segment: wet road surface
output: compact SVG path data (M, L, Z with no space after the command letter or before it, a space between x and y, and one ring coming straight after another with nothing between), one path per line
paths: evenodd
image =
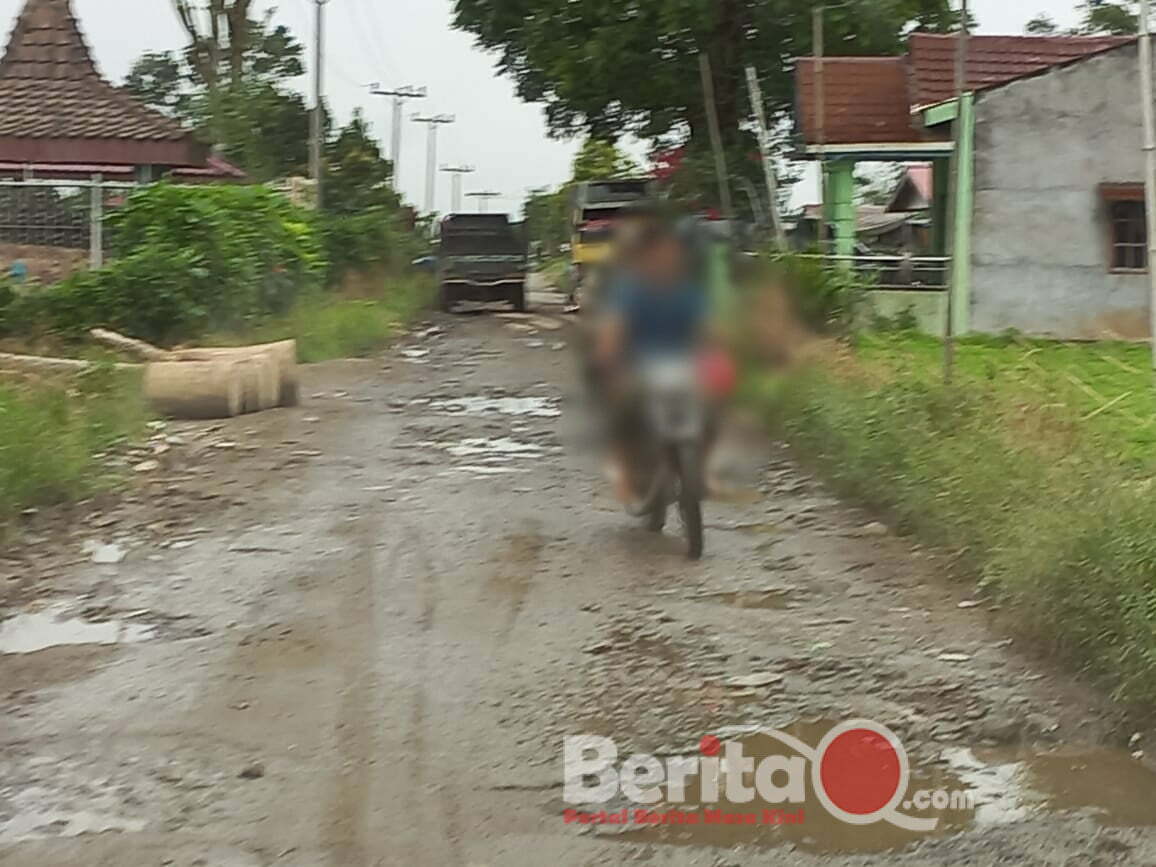
M305 407L177 431L161 477L139 484L123 503L94 505L51 538L10 556L18 589L0 624L0 696L5 704L0 784L0 863L7 865L300 865L529 865L1156 864L1156 777L1142 759L1152 733L1034 651L1010 643L996 613L968 587L944 579L945 565L839 501L750 426L740 424L722 450L719 472L734 489L707 508L707 557L686 563L678 537L649 535L616 507L584 442L568 328L547 308L536 319L473 315L437 318L383 358L318 365L307 372ZM873 719L897 732L911 757L913 789L970 793L942 812L936 833L911 833L884 823L857 828L834 820L808 791L802 823L703 826L564 822L562 738L582 734L613 738L621 753L695 754L704 735L730 731L757 757L783 751L761 728L787 732L811 748L839 721ZM120 546L123 560L94 564L94 540Z

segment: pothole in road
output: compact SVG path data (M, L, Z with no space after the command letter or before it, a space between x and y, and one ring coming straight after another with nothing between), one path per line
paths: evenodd
M704 791L697 773L687 776L681 801L647 806L616 803L577 809L624 816L624 821L591 825L597 835L624 840L729 849L739 846L773 848L787 843L818 853L863 853L899 850L930 837L1014 823L1051 814L1081 813L1105 827L1156 826L1156 774L1125 752L1112 749L1032 751L949 749L942 754L943 764L911 769L907 791L895 809L901 816L939 820L933 831L910 831L884 820L862 825L849 824L831 814L818 799L812 774L813 755L802 758L796 748L767 730L720 736L724 742L741 743L743 759L752 760L737 778L729 780L725 761L720 767L716 795ZM831 752L820 776L829 796L837 802L864 784L863 769L827 768ZM770 756L776 769L769 779L780 795L791 788L796 773L802 801L766 800L756 782L756 769ZM827 720L795 723L780 730L813 750L835 723ZM794 756L799 763L794 773L781 769Z
M0 622L0 654L25 654L62 646L89 645L111 645L136 643L153 638L157 627L127 618L93 621L69 614L70 604L58 603L38 610L22 612Z
M477 415L493 413L505 415L547 418L557 418L563 413L554 400L545 397L529 396L516 397L512 396L487 396L478 395L435 400L430 403L431 409L456 414Z

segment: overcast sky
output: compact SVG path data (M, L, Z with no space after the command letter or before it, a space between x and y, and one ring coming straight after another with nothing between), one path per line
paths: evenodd
M329 67L327 92L341 120L347 119L355 106L363 105L377 135L389 141L390 101L366 95L368 83L426 85L431 97L410 103L407 116L417 110L455 114L456 124L440 129L439 163L455 162L476 165L477 173L466 177L466 189L493 189L504 195L491 209L518 210L528 188L556 184L566 178L575 143L548 140L541 108L518 102L510 82L496 75L491 57L474 48L472 38L450 28L452 0L330 0L327 7ZM102 73L120 82L135 58L145 51L179 48L184 42L169 0L72 0ZM1040 12L1050 13L1062 27L1075 23L1074 0L972 0L982 33L1020 34L1025 22ZM420 206L424 197L426 128L406 120L400 181L407 198ZM276 20L284 22L303 41L311 40L313 0L282 0L262 5L276 8ZM12 22L24 0L0 0L0 21ZM438 209L449 210L449 177L438 174Z

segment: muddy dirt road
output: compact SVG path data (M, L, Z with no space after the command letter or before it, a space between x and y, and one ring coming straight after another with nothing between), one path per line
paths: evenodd
M832 497L780 449L749 433L726 444L720 471L737 490L708 506L707 558L688 565L678 538L650 536L616 509L581 441L567 329L550 323L479 316L439 317L382 359L320 365L307 372L307 405L212 427L172 427L155 469L128 497L75 509L67 525L6 554L9 604L0 627L0 697L4 704L0 785L0 863L17 867L488 865L689 864L706 865L1065 865L1156 864L1156 776L1142 761L1151 734L1092 691L1006 639L990 606L942 578L943 565ZM933 834L905 832L885 822L857 828L833 819L808 791L802 824L714 825L566 824L561 739L579 733L613 738L622 752L696 753L701 737L734 725L776 726L813 747L832 724L855 718L874 719L898 732L910 755L914 791L968 794L945 810L907 811L941 820ZM771 752L765 734L740 737L756 755Z

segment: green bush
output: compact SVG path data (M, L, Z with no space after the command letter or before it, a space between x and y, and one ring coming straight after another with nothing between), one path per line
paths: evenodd
M838 265L825 264L819 257L789 253L774 253L769 257L770 279L785 290L801 323L816 332L843 331L850 327L863 301L865 288L854 272Z
M396 213L382 207L376 207L360 213L324 213L317 216L317 226L329 264L328 282L331 286L338 285L345 274L351 271L368 271L381 268L398 271L406 267L421 252L415 236L401 227Z
M193 337L207 329L237 327L254 318L287 311L299 296L321 286L327 263L310 214L291 205L285 197L262 186L183 186L159 184L137 190L107 221L115 256L105 268L77 273L55 286L17 298L8 307L5 324L10 331L48 330L72 338L95 326L111 327L144 339L163 343Z

